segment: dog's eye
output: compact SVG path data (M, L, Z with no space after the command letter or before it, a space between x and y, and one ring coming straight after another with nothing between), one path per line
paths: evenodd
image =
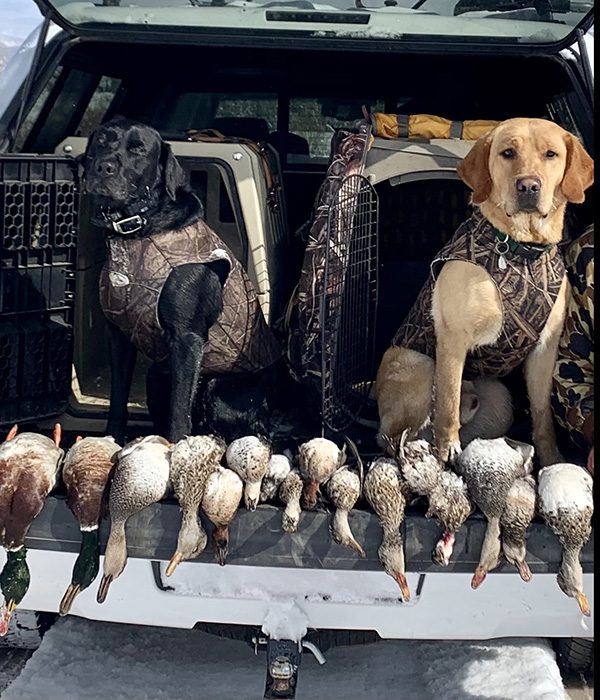
M96 143L101 146L105 145L106 143L106 137L103 135L99 135L96 139Z
M551 150L547 150L545 155L547 159L552 159L556 157L557 157L558 154L555 152Z
M139 143L133 143L128 146L128 150L133 153L136 154L140 155L145 153L145 149L143 144Z
M509 149L506 149L501 152L501 156L506 159L510 159L514 158L515 154L514 150L511 148L507 148Z

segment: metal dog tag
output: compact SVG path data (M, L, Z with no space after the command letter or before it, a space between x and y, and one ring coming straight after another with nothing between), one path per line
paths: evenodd
M109 279L111 283L114 287L123 287L129 285L130 281L126 274L113 271L109 271Z
M508 240L508 236L507 234L505 240L498 240L495 244L495 251L499 257L498 262L498 266L499 270L504 271L507 267L507 263L505 255L509 250Z

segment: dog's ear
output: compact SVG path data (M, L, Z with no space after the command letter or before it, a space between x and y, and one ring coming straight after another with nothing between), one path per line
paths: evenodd
M187 183L184 171L175 157L169 144L163 142L162 147L162 162L164 177L165 188L168 195L172 200L176 200L176 191Z
M457 171L462 180L473 190L472 201L475 204L479 204L487 200L491 193L493 185L489 168L489 161L492 138L490 133L478 139L470 151L457 167Z
M585 190L590 187L594 180L594 161L585 150L578 138L567 132L565 139L567 150L566 166L564 176L561 185L562 191L567 201L574 203L582 203L585 198Z

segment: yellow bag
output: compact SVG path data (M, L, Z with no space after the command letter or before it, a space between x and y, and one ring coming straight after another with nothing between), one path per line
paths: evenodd
M438 116L425 114L407 115L388 114L376 112L371 114L371 121L374 136L393 139L398 138L443 139L453 138L457 139L476 140L490 131L501 122L492 120L476 120L452 121Z

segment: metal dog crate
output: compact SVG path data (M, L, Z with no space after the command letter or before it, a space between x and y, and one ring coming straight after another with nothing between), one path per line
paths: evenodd
M426 141L375 138L367 151L365 134L353 133L347 137L349 147L343 139L337 146L338 164L334 155L309 239L297 302L299 318L291 336L299 336L300 354L291 343L290 359L309 396L319 404L323 429L337 433L347 430L353 422L364 422L368 425L377 420L376 409L370 395L380 359L428 276L430 260L468 215L469 191L456 174L456 168L474 142L445 139ZM325 220L322 213L323 206L329 211ZM355 149L351 158L344 152ZM359 154L361 137L364 153Z
M65 357L71 357L73 337L73 314L78 205L76 178L73 163L63 158L49 157L42 158L4 155L0 159L0 238L2 242L0 267L0 425L60 413L66 406L70 390L70 363L65 363Z

